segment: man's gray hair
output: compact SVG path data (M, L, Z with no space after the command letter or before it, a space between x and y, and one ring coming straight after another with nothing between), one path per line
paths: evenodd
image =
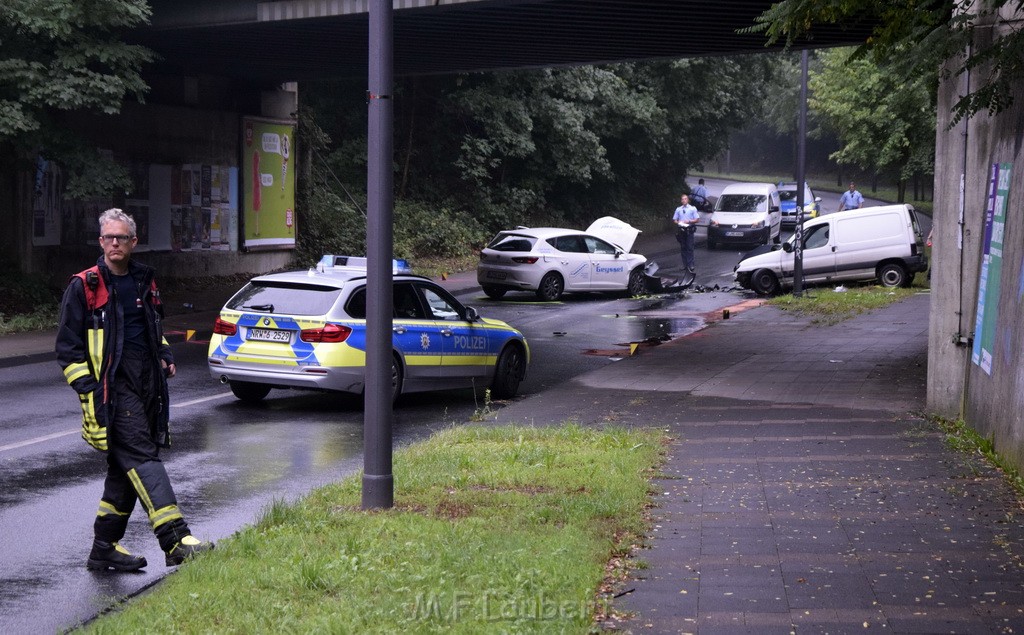
M98 218L100 230L102 233L103 226L108 223L118 221L125 223L129 229L130 237L136 237L137 227L133 218L118 208L111 208L103 212Z

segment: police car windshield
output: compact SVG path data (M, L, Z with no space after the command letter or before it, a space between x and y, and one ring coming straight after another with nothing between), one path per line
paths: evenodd
M271 311L279 314L313 316L327 314L338 298L342 290L334 287L309 284L286 283L282 282L252 281L228 301L226 308L239 311L252 310L266 312L263 307L272 306Z

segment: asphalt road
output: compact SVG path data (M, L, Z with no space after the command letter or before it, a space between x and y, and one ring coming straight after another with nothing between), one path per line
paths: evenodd
M47 361L0 368L0 479L5 485L0 491L0 631L7 633L57 632L88 620L99 611L158 582L168 571L141 509L135 509L124 543L151 563L143 572L128 575L91 572L84 568L105 466L103 456L87 447L79 436L79 408L56 363ZM237 401L206 369L204 343L178 343L174 347L180 373L171 381L172 447L163 456L180 504L195 534L218 541L256 520L273 501L296 499L313 488L354 473L362 467L363 412L360 399L342 395L275 390L262 405L250 406ZM699 328L704 304L682 295L634 299L597 294L568 296L560 303L536 303L529 294L493 302L477 291L459 298L486 316L509 320L526 334L534 357L519 398L557 389L575 375L612 363L629 353L628 343L676 336ZM405 445L442 428L469 422L484 405L482 392L462 391L404 396L393 416L394 447Z

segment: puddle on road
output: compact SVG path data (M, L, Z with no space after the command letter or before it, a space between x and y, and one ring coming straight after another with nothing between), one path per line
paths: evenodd
M618 327L614 329L614 342L619 343L640 342L653 340L664 341L684 336L703 327L704 321L701 317L693 316L668 317L664 316L652 316L629 314L609 314L601 317L613 319Z

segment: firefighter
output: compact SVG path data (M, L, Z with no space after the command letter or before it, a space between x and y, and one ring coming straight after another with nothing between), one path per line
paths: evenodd
M83 415L82 437L93 447L106 453L107 473L94 527L94 541L86 566L95 570L137 571L147 565L145 557L133 555L119 544L137 500L141 500L169 567L179 565L191 556L213 549L213 543L194 538L182 515L158 451L169 446L167 379L176 373L172 352L162 333L163 308L151 268L130 259L137 240L134 219L115 207L99 215L100 243L103 253L96 265L72 277L62 299L55 350L66 379L78 395Z

